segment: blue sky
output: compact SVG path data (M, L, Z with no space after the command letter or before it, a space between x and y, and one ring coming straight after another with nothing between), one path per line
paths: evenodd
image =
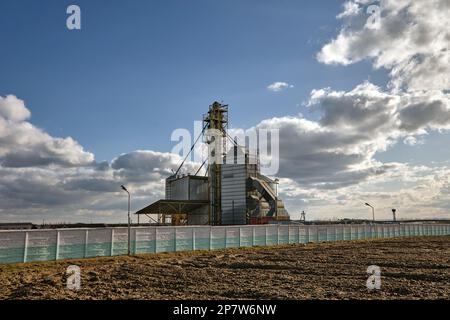
M292 0L108 0L3 0L0 4L0 36L2 40L0 55L0 221L122 221L124 205L120 184L126 184L133 193L133 208L137 209L163 197L162 180L182 162L179 156L170 153L175 144L170 138L174 129L183 128L193 131L194 121L199 120L214 100L230 104L230 127L279 129L280 135L280 192L288 210L295 219L303 209L312 218L366 217L365 202L370 201L385 219L389 217L394 206L402 217L449 217L450 207L450 67L449 28L445 22L450 13L446 0L428 2L384 0L379 29L369 29L366 1ZM81 7L81 30L66 29L67 7L72 4ZM277 93L267 87L277 82L287 83L285 88ZM188 169L195 173L197 164L188 164Z
M381 85L385 82L384 71L374 72L370 63L365 62L348 67L328 66L318 63L315 57L321 46L334 35L338 27L335 17L343 7L338 1L236 1L76 1L82 12L82 31L70 31L65 28L66 7L74 1L21 1L2 1L0 9L4 13L0 22L0 35L5 46L0 61L0 95L14 94L24 100L32 113L32 122L54 136L71 136L96 155L96 160L110 160L119 154L139 149L155 149L169 152L173 144L169 137L174 128L192 128L194 120L199 120L209 104L216 99L230 104L231 125L235 127L250 127L267 118L302 113L307 117L315 118L300 104L307 100L312 89L330 86L339 90L348 90L367 78ZM267 91L266 87L274 81L284 81L296 86L280 94Z

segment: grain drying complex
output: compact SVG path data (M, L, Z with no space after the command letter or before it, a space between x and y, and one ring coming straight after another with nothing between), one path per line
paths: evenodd
M209 159L205 175L199 175L200 168L195 174L179 175L183 162L175 173L166 179L165 186L165 199L159 200L140 210L135 214L151 216L156 214L158 223L177 225L236 225L278 223L289 221L289 215L282 201L278 196L278 179L274 180L260 173L259 150L251 150L245 146L238 145L237 141L232 139L228 133L228 106L214 101L203 118L203 129L201 135L209 150ZM231 147L227 148L227 143L231 143ZM192 151L196 143L191 147Z

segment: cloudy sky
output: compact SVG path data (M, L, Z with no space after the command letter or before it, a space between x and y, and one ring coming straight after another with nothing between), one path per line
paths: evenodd
M191 130L212 101L219 100L230 105L231 127L236 128L280 129L280 191L291 214L295 219L303 209L311 219L370 218L371 214L364 202L374 204L378 218L390 218L390 208L397 208L400 218L450 218L450 30L448 23L450 4L448 0L398 0L302 1L293 0L161 1L55 1L1 1L0 35L2 39L0 54L0 222L20 221L125 222L126 198L119 186L125 183L133 193L133 209L138 209L163 196L163 179L181 162L181 156L170 153L176 142L171 141L171 133L179 127ZM66 7L76 2L81 8L81 30L67 30L66 25ZM379 6L380 19L368 13L374 10L372 5ZM186 171L197 169L197 163L187 163Z

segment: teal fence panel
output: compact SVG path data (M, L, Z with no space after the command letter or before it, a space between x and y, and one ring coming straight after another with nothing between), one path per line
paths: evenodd
M128 252L128 228L114 228L109 230L111 231L110 239L110 247L111 251L110 256L126 255ZM138 253L138 248L141 244L136 243L136 234L134 230L132 232L130 250L134 253Z
M336 241L336 227L334 226L328 226L327 229L327 241Z
M364 230L363 226L356 226L356 239L364 239Z
M278 244L289 244L289 226L285 225L282 225L278 226Z
M25 262L41 261L56 260L57 236L58 233L55 229L50 231L41 231L29 232L28 235L27 248L25 258Z
M450 234L450 225L416 224L397 224L393 225L269 225L213 227L207 226L163 227L132 227L131 232L131 253L138 253L169 252L195 250L206 250L241 247L259 246L327 241L418 236L441 236ZM0 231L0 263L13 263L108 256L125 255L128 250L128 228L114 228L32 230Z
M289 226L289 243L292 244L296 244L300 243L300 241L299 236L300 238L299 231L299 227L297 226Z
M194 227L194 250L209 250L210 248L210 243L211 241L210 237L211 233L211 227L207 226L205 227ZM238 238L239 240L239 236L238 234Z
M346 225L345 227L344 225L344 240L351 240L351 227Z
M318 233L317 226L308 226L308 242L318 242Z
M377 238L383 238L384 236L384 227L382 226L377 226Z
M27 232L5 231L0 232L0 263L15 263L24 262L24 256L26 255L26 251L25 251L28 234Z
M327 241L327 226L323 227L322 226L317 228L317 241L319 242L323 242Z
M156 227L144 227L140 228L133 229L134 234L135 244L135 252L139 254L144 253L156 253ZM116 250L116 243L114 243L114 254L119 250L123 253L123 244L121 243L120 247Z
M305 244L309 242L308 227L306 226L300 226L299 229L299 242L303 244Z
M249 247L253 246L253 228L251 227L246 227L244 226L239 228L240 230L240 247Z
M357 227L351 226L350 227L350 240L354 240L357 239Z
M254 226L254 245L257 246L265 246L266 244L266 227L264 226Z
M156 229L156 252L174 252L175 250L175 229L170 227L161 227Z
M336 240L336 241L340 241L344 240L344 226L337 226L335 227L336 237L335 236Z
M266 227L266 244L269 246L274 245L278 245L278 226L276 225L271 225Z
M88 239L86 243L86 257L92 257L111 256L112 249L113 249L112 245L111 234L111 228L105 228L103 229L90 229L88 232ZM127 244L127 240L126 241Z
M178 251L186 251L193 250L194 239L193 234L193 228L188 227L184 228L177 227L176 229L175 227L175 250Z
M226 230L226 248L235 248L239 247L239 241L240 243L239 236L239 228L237 227L227 227Z
M222 249L226 247L226 229L223 227L217 227L211 229L211 244L210 249L214 250L215 249Z
M58 244L58 254L56 259L71 259L84 258L86 254L85 250L86 248L86 236L87 230L82 230L78 229L72 230L69 229L64 231L58 231L59 235Z

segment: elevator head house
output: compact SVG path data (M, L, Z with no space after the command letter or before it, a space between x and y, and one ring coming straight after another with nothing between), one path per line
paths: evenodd
M279 223L291 220L289 215L278 195L278 179L274 180L260 173L259 152L252 152L246 146L241 146L228 135L228 106L215 101L203 117L203 129L201 134L205 143L209 146L215 144L207 159L202 166L208 161L205 175L199 175L200 169L194 174L178 174L185 161L183 161L177 171L165 180L165 199L159 200L136 212L136 214L147 216L159 225L236 225ZM231 141L232 147L227 150L227 140ZM216 132L212 138L211 132Z

